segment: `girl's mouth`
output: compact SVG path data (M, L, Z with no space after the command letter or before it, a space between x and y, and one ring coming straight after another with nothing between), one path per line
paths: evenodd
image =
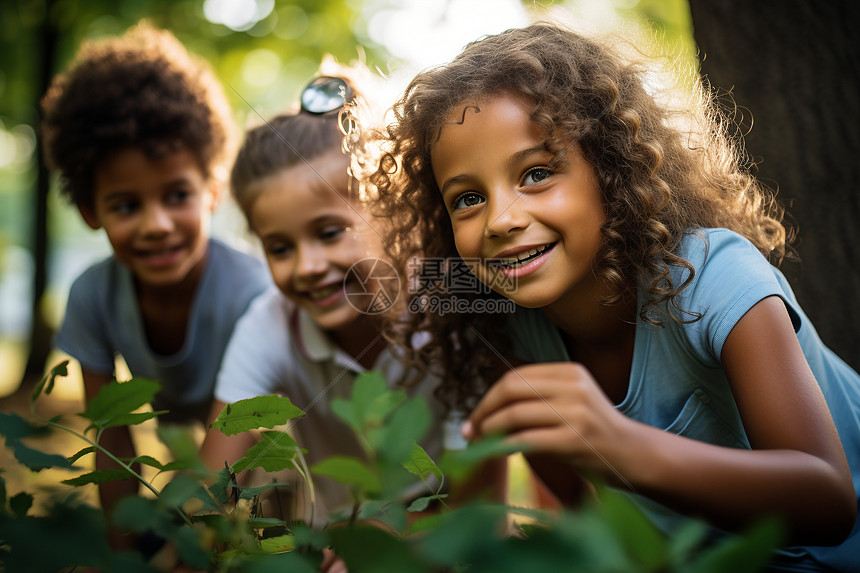
M318 301L326 299L339 290L340 290L341 286L340 284L333 284L333 285L315 290L306 292L306 295L313 301Z
M505 257L488 260L488 264L499 267L503 269L517 269L522 267L543 254L555 246L557 242L553 242L539 247L527 250L510 257Z
M327 308L337 303L343 298L345 294L343 284L339 282L301 293L313 306L320 308Z

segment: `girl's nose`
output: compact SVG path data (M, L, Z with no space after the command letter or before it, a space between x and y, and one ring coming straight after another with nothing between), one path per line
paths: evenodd
M297 257L295 271L297 276L302 277L313 276L322 274L328 269L328 261L326 257L325 249L317 245L308 245L306 244L297 246Z
M489 238L506 236L513 232L523 229L528 226L529 219L521 193L509 192L494 193L488 198L487 221L484 233L485 238Z

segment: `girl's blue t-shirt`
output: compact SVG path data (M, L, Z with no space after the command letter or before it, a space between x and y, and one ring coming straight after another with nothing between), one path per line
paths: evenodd
M213 396L216 376L222 357L236 322L249 306L250 302L271 284L269 273L261 260L238 251L214 239L210 238L206 266L192 304L183 347L173 355L161 355L152 351L147 341L131 272L112 256L92 266L79 276L72 285L63 322L54 339L54 346L79 361L82 367L93 372L109 375L114 372L114 361L117 354L123 357L133 376L160 381L162 388L152 403L153 410L170 410L158 419L180 422L198 419L205 422Z
M727 379L721 365L721 352L728 334L743 315L766 296L779 296L786 305L805 356L824 394L840 436L853 476L855 492L860 492L860 376L823 344L812 325L799 306L787 281L780 271L771 265L747 239L727 229L702 229L690 233L683 239L678 254L695 267L694 281L677 297L678 308L703 315L700 320L686 324L669 319L662 328L638 321L634 347L634 353L627 395L617 408L631 418L682 436L717 445L749 449L750 445ZM509 330L516 357L527 363L569 361L559 330L538 310L518 307L510 317ZM810 557L839 571L860 571L860 521L856 521L847 541L835 547L793 547L780 550L784 558L797 561L799 570ZM644 497L630 494L636 503L663 531L672 532L686 518ZM674 267L673 280L677 285L684 281L689 271Z

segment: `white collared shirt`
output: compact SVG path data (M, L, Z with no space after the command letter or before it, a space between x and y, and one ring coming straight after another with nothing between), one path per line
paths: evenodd
M354 358L334 344L310 317L273 287L255 299L237 324L218 373L215 392L216 399L228 403L261 395L276 394L286 396L298 407L306 411L306 416L295 421L289 430L301 447L307 449L306 459L309 466L337 454L363 458L363 453L351 429L332 413L330 405L334 397L349 398L356 375L366 370ZM421 443L430 456L437 460L441 450L444 409L432 395L439 379L429 375L406 390L410 396L421 395L426 399L433 415L433 423L427 437ZM331 511L350 505L352 501L346 488L327 479L316 476L314 480L317 498L314 522ZM393 354L390 348L385 348L377 358L372 370L379 372L393 386L407 374L407 369ZM430 492L415 491L415 495L423 495Z

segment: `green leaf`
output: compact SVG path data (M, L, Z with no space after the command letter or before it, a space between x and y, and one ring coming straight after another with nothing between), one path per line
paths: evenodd
M338 482L347 485L353 490L367 495L381 492L382 486L378 476L362 462L358 459L342 456L334 456L316 464L310 468L312 473L329 477Z
M53 389L56 376L67 376L68 372L67 367L69 363L68 358L52 368L49 374L43 377L39 383L35 387L31 396L31 403L34 403L38 398L44 388L46 394L50 394ZM47 389L45 387L47 383Z
M673 532L668 542L668 554L669 562L678 568L687 561L697 548L705 542L709 528L707 524L701 521L695 520L687 520L677 530Z
M728 535L698 555L698 557L683 570L698 573L719 573L725 571L730 571L740 573L751 573L760 571L772 557L772 551L781 544L784 536L784 528L776 519L766 519L754 525L744 533L737 535Z
M295 538L291 535L283 535L264 539L263 538L260 542L261 549L267 553L279 553L291 551L295 550Z
M28 447L18 440L7 438L6 443L7 447L12 449L17 460L28 467L32 471L37 472L49 468L70 468L71 465L67 458L61 455L53 454L48 454L38 450Z
M216 472L216 482L208 488L213 497L222 505L228 503L230 496L229 492L233 489L230 473L225 467Z
M160 504L169 508L179 508L192 497L197 497L198 491L202 487L199 482L185 475L180 474L165 485L158 498Z
M380 523L386 525L393 531L401 532L405 530L408 524L407 512L400 501L391 502L384 500L369 500L362 503L358 515L358 520L371 520L376 523Z
M15 413L0 413L0 435L4 436L8 439L19 440L26 437L49 433L46 427L32 425L23 417Z
M415 442L424 436L431 423L430 411L425 401L420 398L414 398L401 403L392 413L383 426L379 428L376 438L372 443L376 446L379 456L399 466L410 457Z
M330 532L335 553L344 560L348 570L357 572L370 571L374 573L429 573L431 570L428 564L419 560L418 556L409 550L409 546L402 540L379 528L368 526L356 526L354 527L335 528Z
M142 455L131 459L126 462L130 465L135 463L139 463L145 465L158 469L159 471L163 470L165 466L162 463L148 455Z
M201 475L207 475L209 471L200 459L198 445L191 428L186 426L174 424L160 424L156 434L167 447L173 457L173 461L165 466L165 471L179 469L192 469Z
M161 411L156 411L132 413L118 416L110 420L100 427L106 428L120 426L130 426L139 424L168 412L168 410L159 410Z
M288 420L304 416L304 412L299 408L293 405L288 398L274 395L265 395L243 400L227 405L210 426L229 436L259 428L272 428L276 426L285 424Z
M355 381L352 393L352 405L356 418L364 429L379 425L407 398L405 392L389 390L384 378L378 371L367 371L360 374Z
M155 381L142 378L134 378L126 382L121 383L114 381L103 386L95 397L87 403L86 410L80 415L91 421L91 427L103 428L108 427L118 418L130 413L151 401L160 388L160 384Z
M431 501L439 499L444 499L449 496L446 494L438 494L434 495L422 497L416 499L407 507L407 511L412 512L420 512L425 511L428 507Z
M118 528L133 531L162 531L172 523L172 515L159 505L157 500L136 496L129 496L120 500L112 514L112 518Z
M275 527L286 527L286 522L278 518L256 517L250 517L248 523L249 526L254 529L265 529Z
M199 536L197 529L188 527L179 527L171 538L176 545L177 551L182 560L194 568L205 569L210 565L210 552L203 548Z
M104 470L96 470L77 477L60 481L64 484L77 487L89 484L101 484L132 477L130 473L123 469L106 469Z
M379 372L373 371L366 371L357 376L353 385L350 401L336 399L332 401L332 411L345 422L358 434L371 438L367 434L373 429L379 427L395 408L407 398L405 392L389 390L385 380Z
M23 518L32 506L34 497L30 494L25 492L21 492L11 497L9 501L11 510L14 515L19 518Z
M262 494L268 490L275 487L292 487L292 484L286 483L272 482L261 486L251 487L238 487L239 491L239 499L251 499Z
M667 559L667 545L666 538L633 502L623 493L605 487L598 490L598 494L600 501L600 511L611 527L616 536L621 542L634 561L644 571L655 570L664 564Z
M239 472L259 467L269 472L275 472L294 467L293 461L299 449L297 443L288 433L279 431L262 432L260 441L250 448L244 457L236 461L233 465L233 470ZM306 449L301 451L306 454Z
M443 478L443 473L433 460L419 444L414 443L411 450L409 458L402 464L405 469L423 480L432 474L441 479Z

